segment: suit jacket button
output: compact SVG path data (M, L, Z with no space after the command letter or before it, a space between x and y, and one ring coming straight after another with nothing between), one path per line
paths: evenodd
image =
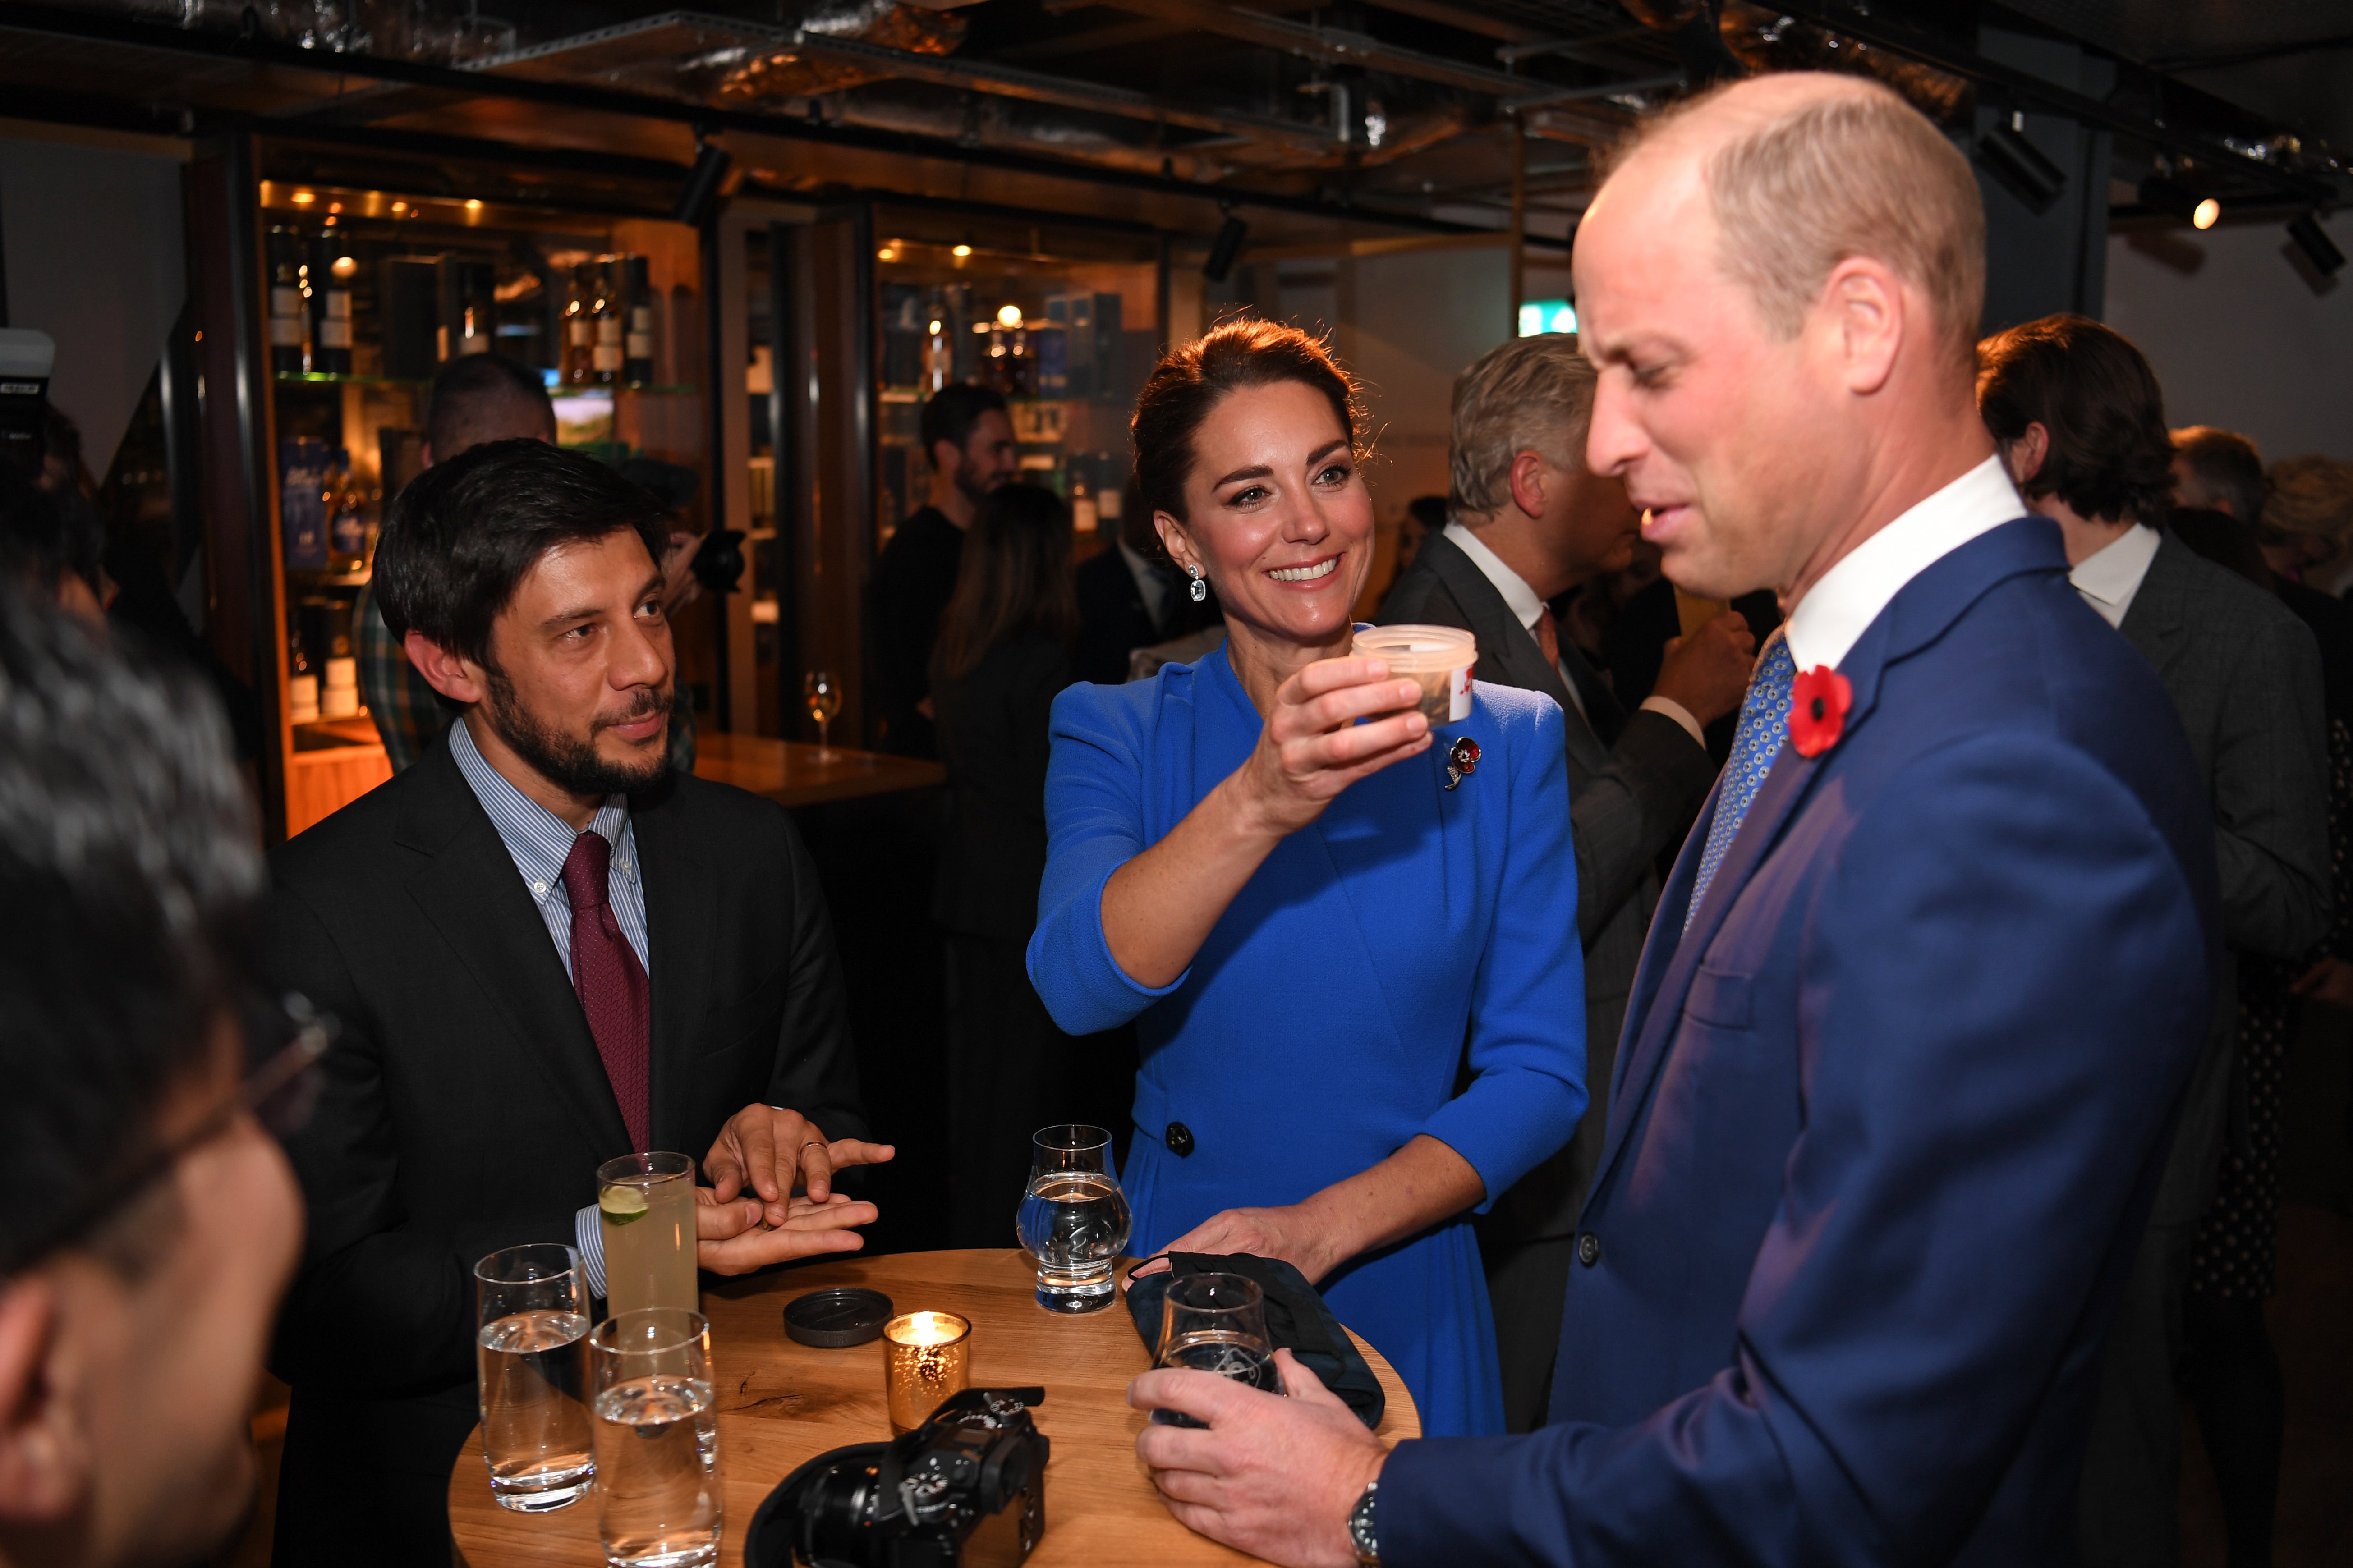
M1171 1121L1165 1130L1164 1143L1170 1152L1181 1158L1188 1157L1195 1150L1195 1138L1188 1127L1181 1121Z
M1600 1260L1601 1247L1598 1236L1588 1231L1579 1237L1577 1245L1577 1256L1579 1262L1588 1268L1597 1266Z

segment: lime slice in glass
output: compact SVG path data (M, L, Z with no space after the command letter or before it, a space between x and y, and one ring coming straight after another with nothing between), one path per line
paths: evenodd
M641 1190L627 1185L611 1185L601 1190L599 1206L606 1220L617 1226L626 1226L643 1216L649 1209L649 1198Z

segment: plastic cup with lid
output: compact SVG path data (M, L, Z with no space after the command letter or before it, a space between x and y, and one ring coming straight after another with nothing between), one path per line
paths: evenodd
M1422 689L1418 709L1434 725L1464 721L1471 713L1472 674L1478 652L1473 634L1464 629L1435 625L1404 624L1364 628L1356 632L1351 651L1356 657L1385 659L1394 678L1414 679Z

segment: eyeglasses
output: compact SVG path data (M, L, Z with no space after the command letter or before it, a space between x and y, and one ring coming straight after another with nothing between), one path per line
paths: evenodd
M179 1136L146 1151L99 1183L0 1262L0 1280L11 1278L82 1237L172 1171L185 1157L221 1136L248 1114L281 1141L306 1124L317 1100L320 1085L319 1065L341 1030L332 1016L320 1012L301 994L290 993L275 1005L258 1000L248 1010L249 1038L282 1040L242 1082L237 1092Z

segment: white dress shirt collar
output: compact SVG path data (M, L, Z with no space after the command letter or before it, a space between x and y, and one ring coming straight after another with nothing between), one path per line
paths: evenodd
M1497 590L1514 616L1524 627L1533 627L1546 607L1532 587L1469 529L1457 521L1450 520L1442 534L1463 552Z
M2158 549L2161 538L2155 530L2137 522L2115 540L2073 568L2069 580L2087 604L2112 626L2120 626Z
M1991 457L1898 516L1839 561L1810 589L1788 616L1784 632L1799 670L1841 664L1862 634L1905 585L1945 554L1995 527L2027 514L1999 457Z

